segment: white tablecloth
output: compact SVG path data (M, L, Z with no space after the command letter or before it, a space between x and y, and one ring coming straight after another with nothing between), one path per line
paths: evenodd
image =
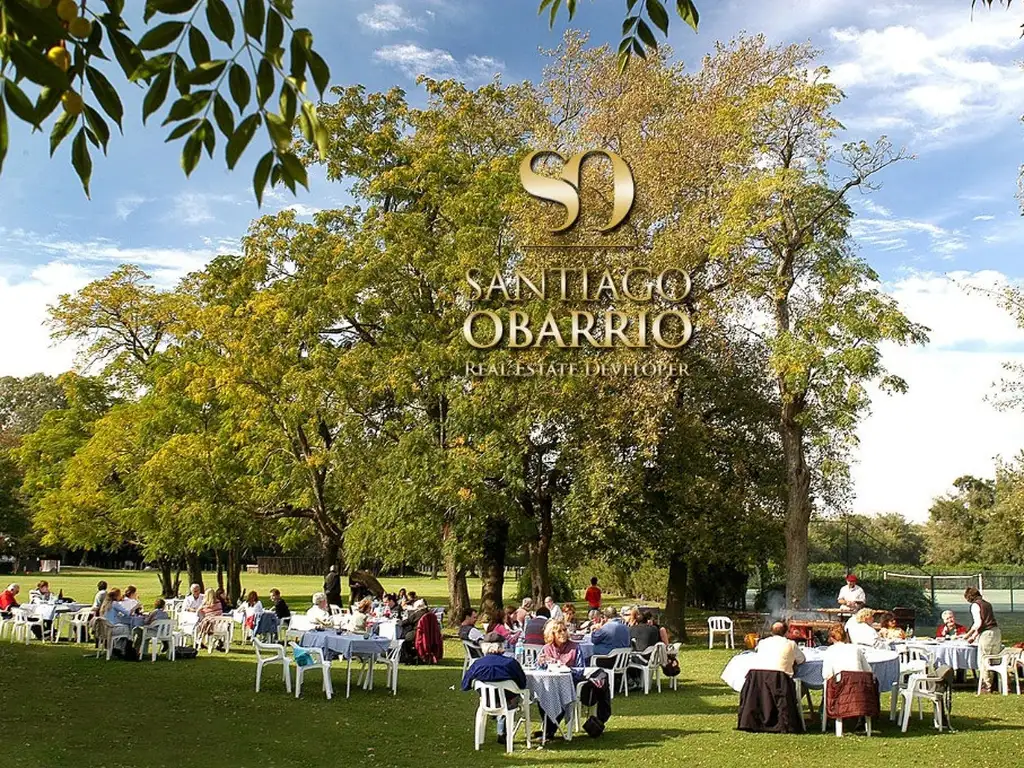
M34 603L23 606L26 610L30 611L37 617L45 621L52 621L57 614L66 613L73 613L88 606L77 603Z
M978 646L961 641L951 641L932 643L914 642L912 641L906 644L911 647L922 649L934 654L936 666L948 666L955 670L978 670Z
M896 652L867 648L865 651L867 659L879 684L879 692L884 693L890 690L899 675L899 656ZM811 688L822 688L824 683L822 675L823 651L816 648L807 648L803 650L806 662L798 666L795 678ZM748 651L734 656L727 665L721 676L724 681L737 692L741 691L749 670L754 667L756 660L756 652Z

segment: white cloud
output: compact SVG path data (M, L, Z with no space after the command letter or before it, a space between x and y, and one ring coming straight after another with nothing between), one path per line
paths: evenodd
M290 210L295 212L299 216L313 216L323 210L322 208L311 206L301 203L294 203L290 205L285 206L283 210Z
M494 74L499 74L504 67L504 63L491 57L472 55L460 62L449 51L437 48L427 49L412 43L385 46L375 51L373 55L376 60L397 68L410 78L423 74L438 78L454 78L477 82L490 79Z
M973 221L990 221L995 219L996 217L992 215L978 215L973 217Z
M914 20L910 23L871 27L873 13L859 19L856 25L830 29L832 49L829 53L833 81L856 96L857 114L843 121L851 128L874 130L910 129L915 135L915 147L925 148L977 137L1000 129L1017 118L1024 100L1024 72L1014 60L1017 51L1019 28L1000 13L978 13L971 21L961 5L922 16L921 8L906 8L899 18ZM885 24L895 13L876 17Z
M167 214L165 218L170 221L188 225L196 225L214 221L216 217L213 209L215 204L219 203L236 204L240 202L236 196L228 194L217 194L190 192L181 192L173 198L171 210Z
M949 259L967 247L964 236L958 231L945 228L930 222L904 218L893 218L886 213L880 217L858 217L853 221L850 230L857 242L873 246L887 251L910 250L913 246L911 239L914 235L925 235L928 239L928 249L942 258Z
M965 473L993 476L995 455L1012 456L1024 446L1024 414L1000 413L984 398L993 392L992 384L1003 376L1002 364L1007 361L1024 362L1024 332L987 296L965 291L963 286L990 287L1006 279L998 272L951 273L949 276L914 274L886 287L911 319L931 327L931 342L927 347L901 348L891 344L884 349L884 361L889 370L907 380L910 390L904 395L874 394L871 414L859 428L858 463L852 468L857 496L854 506L857 512L897 511L916 521L925 521L933 497L945 493L955 478Z
M136 194L131 194L118 198L115 202L115 213L117 217L122 220L126 220L130 215L142 205L150 201L150 199Z
M360 14L356 17L360 24L371 31L384 33L400 31L406 29L413 29L422 31L423 27L418 19L410 15L400 6L394 3L375 4L372 10Z

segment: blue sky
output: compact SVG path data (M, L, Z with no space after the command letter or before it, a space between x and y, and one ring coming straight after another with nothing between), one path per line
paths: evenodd
M1024 417L997 413L984 399L1005 360L1024 360L1024 334L986 300L963 289L1024 278L1020 257L1024 228L1015 196L1024 135L1024 72L1016 62L1024 55L1020 10L979 11L971 20L969 0L901 2L890 0L703 0L699 36L676 19L670 40L678 56L693 68L717 40L728 40L743 31L764 33L772 42L811 41L847 96L838 113L847 129L844 139L872 139L883 133L918 156L887 171L879 191L854 200L859 215L853 230L860 248L912 318L933 328L931 346L916 350L886 349L886 362L912 384L908 396L880 399L860 431L860 460L855 469L857 511L895 510L923 520L929 501L962 473L991 474L994 455L1013 456L1024 444ZM125 135L112 138L109 157L95 157L92 201L85 199L68 161L69 141L51 161L46 136L15 130L0 187L0 375L63 371L72 364L74 349L50 346L42 325L46 303L127 261L139 263L166 285L220 251L231 250L258 211L251 193L251 171L258 156L255 142L234 173L207 158L188 181L178 166L178 145L165 145L159 126L141 127L139 94L126 97ZM296 4L300 23L310 27L337 84L361 83L373 91L401 85L417 100L416 73L459 77L477 85L500 72L505 82L538 78L544 61L537 49L556 46L565 21L551 31L532 0L302 0ZM309 194L271 193L263 207L269 212L293 205L301 215L345 201L344 189L314 174ZM576 26L590 30L592 43L617 42L623 4L618 0L581 1Z

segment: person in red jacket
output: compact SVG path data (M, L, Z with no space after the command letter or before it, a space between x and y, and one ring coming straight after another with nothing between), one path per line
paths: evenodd
M20 586L17 584L10 584L7 589L0 593L0 613L9 614L12 607L19 607L16 597L20 590Z
M600 609L601 603L602 592L598 585L598 581L597 577L592 577L590 581L590 587L586 590L585 597L588 604L591 609Z
M966 627L957 623L953 612L948 610L943 612L941 616L943 623L936 629L936 637L939 638L947 637L954 638L958 636L964 635L968 632Z

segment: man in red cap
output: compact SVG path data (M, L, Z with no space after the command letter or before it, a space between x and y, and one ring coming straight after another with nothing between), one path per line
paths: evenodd
M855 574L849 573L846 578L846 585L841 588L838 598L838 603L851 612L855 612L865 606L866 600L866 596L863 588L858 585L858 580Z

